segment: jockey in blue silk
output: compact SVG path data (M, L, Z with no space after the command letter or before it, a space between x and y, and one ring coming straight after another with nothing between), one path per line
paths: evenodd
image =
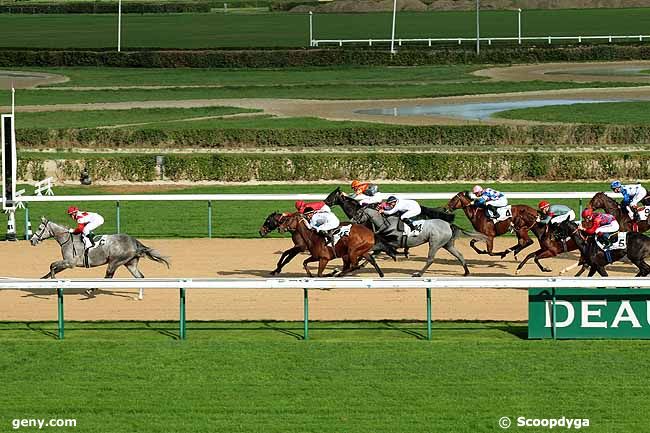
M496 190L489 188L484 189L479 185L475 185L472 190L472 192L476 198L474 201L474 205L478 207L485 207L487 216L493 219L498 218L497 208L508 206L508 200L504 194Z
M613 192L620 193L623 195L623 199L621 203L621 207L626 212L628 207L633 213L635 220L638 220L638 213L644 206L642 202L645 197L646 197L647 193L646 189L640 184L623 185L619 180L614 180L610 186Z

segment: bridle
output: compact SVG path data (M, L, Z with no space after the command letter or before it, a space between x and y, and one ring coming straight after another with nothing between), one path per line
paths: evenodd
M43 237L45 233L45 231L47 228L54 237L54 234L50 228L48 227L51 221L50 220L46 220L43 224L43 228L33 235L33 237L37 238L38 242L42 242L44 239ZM68 239L60 244L62 246L66 245L66 244L72 240L72 233L68 232Z

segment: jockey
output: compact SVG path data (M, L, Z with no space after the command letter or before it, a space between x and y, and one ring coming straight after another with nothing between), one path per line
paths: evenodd
M298 212L304 214L306 208L311 208L316 211L320 211L331 212L330 206L326 205L324 201L312 202L306 203L301 200L295 201L295 207Z
M508 206L508 201L504 194L500 192L490 188L483 189L481 185L475 185L472 190L472 192L476 197L474 204L475 206L480 207L484 206L486 209L486 213L489 218L496 219L498 218L497 208Z
M309 228L324 236L326 243L330 243L334 246L332 234L333 229L339 228L340 222L337 216L332 211L316 211L314 208L306 207L303 213L307 219Z
M76 229L69 229L69 232L73 234L82 234L82 237L86 250L94 246L94 242L92 238L92 231L100 226L105 222L102 216L96 213L80 211L78 207L74 206L69 207L67 212L70 217L76 221L77 225Z
M552 205L547 201L541 201L538 205L540 212L544 217L539 219L539 222L550 227L554 225L558 225L562 222L567 221L575 221L575 214L573 210L567 206L555 204L556 205Z
M421 214L421 207L415 200L403 199L399 199L394 196L389 196L382 206L381 211L384 215L392 215L400 212L400 219L412 229L410 230L417 230L412 219Z
M592 208L585 208L582 213L583 222L580 224L579 228L590 235L594 234L598 237L601 244L607 249L611 244L609 239L610 235L619 231L619 224L613 215L605 213L600 213L594 212ZM589 227L585 227L584 222L590 223Z
M373 205L378 204L382 202L385 196L383 193L380 193L377 185L367 182L361 182L358 180L352 180L351 187L354 193L350 196L358 201L362 206Z
M628 208L632 211L635 221L639 219L638 213L644 206L642 202L645 197L646 197L647 193L646 189L640 184L623 185L618 179L609 184L613 192L623 194L623 199L620 205L625 212Z

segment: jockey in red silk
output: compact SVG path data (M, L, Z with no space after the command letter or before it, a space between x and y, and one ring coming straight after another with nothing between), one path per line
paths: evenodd
M614 216L610 214L595 212L590 208L585 208L582 213L583 222L581 223L580 228L586 233L590 235L594 234L599 237L599 240L603 245L608 246L611 244L608 239L610 234L618 232L620 228L618 223ZM587 225L584 224L586 221Z
M325 204L324 201L312 202L305 203L304 201L300 200L295 202L295 206L296 210L300 213L304 213L306 208L310 208L316 211L322 211L331 212L330 207Z
M82 238L86 249L90 248L95 245L90 235L92 231L100 226L105 222L102 216L96 213L80 211L78 207L72 206L68 208L67 214L77 223L77 228L68 230L73 234L82 234Z

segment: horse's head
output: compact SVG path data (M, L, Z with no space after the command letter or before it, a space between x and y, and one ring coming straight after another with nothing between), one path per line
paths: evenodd
M51 222L44 217L41 217L41 221L37 231L33 235L30 241L32 246L36 246L42 241L49 238L55 236L52 230Z
M459 192L453 197L449 200L446 206L446 210L453 211L459 209L465 208L471 204L471 200L469 196L469 192L464 191Z
M304 215L296 213L294 214L283 214L278 222L279 223L277 228L280 232L284 232L288 231L292 232L296 231L300 222L304 220Z
M578 225L574 222L566 220L562 222L558 225L556 230L557 234L563 238L574 237L572 236L578 232Z
M342 194L340 187L338 187L328 195L324 200L324 202L327 206L331 207L340 203Z
M618 208L616 201L603 192L597 192L591 199L586 206L594 209L603 209L610 213L615 212Z
M278 229L281 220L283 215L276 211L270 214L266 219L261 227L259 231L260 237L264 237L274 230Z

